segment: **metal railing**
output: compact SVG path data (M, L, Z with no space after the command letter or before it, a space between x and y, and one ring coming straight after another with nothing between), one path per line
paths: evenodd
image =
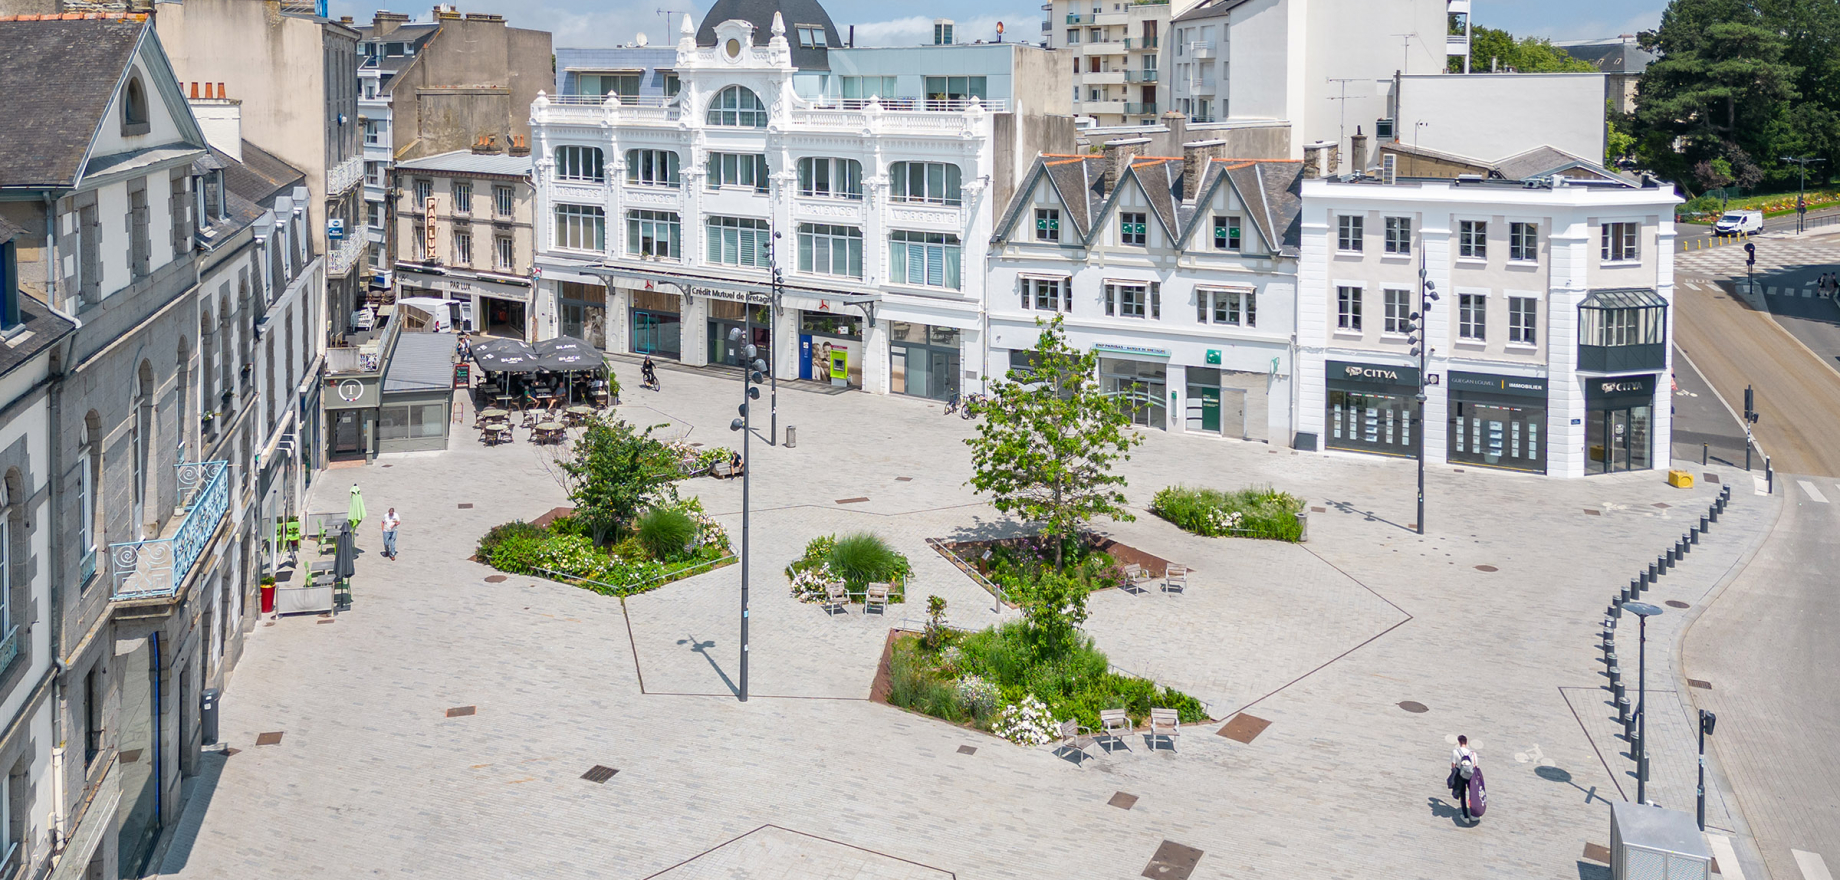
M178 528L167 538L111 544L109 550L114 582L111 599L128 599L165 597L174 595L206 548L228 511L230 498L227 460L184 463L177 466L179 487L183 499L185 515Z
M1133 83L1155 83L1159 81L1159 71L1154 69L1141 69L1137 70L1125 70L1126 81Z
M19 627L15 625L8 628L4 639L0 641L0 670L5 670L20 653Z
M1002 586L990 580L975 567L971 565L942 542L933 538L926 538L925 543L943 556L958 569L992 594L999 605L992 612L1000 612L1001 606L1008 603L1004 596Z
M332 195L341 194L358 184L363 178L363 160L361 156L354 156L329 169L327 173L327 192Z
M1215 43L1211 41L1192 41L1186 44L1186 54L1191 57L1200 58L1213 58L1215 53Z
M1155 115L1158 111L1158 104L1154 102L1145 102L1141 103L1126 103L1124 113L1127 115Z
M355 230L348 230L345 237L340 240L328 256L328 276L335 278L346 274L361 257L366 243L363 236L352 234Z
M676 104L677 96L622 96L615 94L602 95L584 94L559 94L548 98L552 103L562 105L585 106L603 106L610 100L616 100L619 107L663 107Z

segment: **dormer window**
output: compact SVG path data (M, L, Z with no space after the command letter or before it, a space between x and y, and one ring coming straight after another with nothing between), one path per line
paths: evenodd
M815 48L821 49L827 47L827 40L825 28L820 25L798 25L796 29L800 48L810 49Z
M145 88L138 74L131 75L123 90L121 104L121 131L123 136L146 135L150 129L148 100Z

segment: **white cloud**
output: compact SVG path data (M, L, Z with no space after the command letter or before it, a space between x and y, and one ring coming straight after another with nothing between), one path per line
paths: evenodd
M982 15L967 19L956 19L954 31L956 42L968 43L980 40L993 43L997 37L996 26L1001 21L1005 27L1004 40L1008 42L1037 42L1040 38L1041 12ZM926 45L932 42L934 17L916 15L897 19L854 24L857 47L906 46ZM850 25L839 23L839 32L847 39Z

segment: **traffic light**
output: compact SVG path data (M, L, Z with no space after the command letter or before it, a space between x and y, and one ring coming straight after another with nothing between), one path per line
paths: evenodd
M1750 242L1745 242L1745 248L1747 255L1747 266L1751 266L1755 264L1756 260L1756 248L1754 243Z

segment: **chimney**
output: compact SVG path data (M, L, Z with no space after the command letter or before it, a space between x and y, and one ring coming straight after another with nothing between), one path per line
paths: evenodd
M409 22L410 16L406 14L389 12L384 10L379 10L374 14L373 23L373 39L382 40Z
M1337 143L1328 141L1318 141L1304 145L1304 154L1303 177L1309 179L1335 175L1338 171L1339 151Z
M1358 124L1356 134L1350 138L1351 160L1351 173L1358 175L1365 174L1368 169L1368 137L1363 134L1360 126Z
M242 144L240 102L210 96L211 84L204 83L204 97L194 96L188 101L208 145L242 162L241 148Z
M502 15L487 13L466 13L464 19L470 22L482 22L503 24L505 20Z
M1189 201L1196 197L1209 160L1226 158L1226 141L1219 139L1186 143L1182 145L1183 164L1182 181L1182 200Z
M341 16L340 23L346 26L353 26L354 22L354 18L348 15L346 16Z
M1104 191L1108 193L1115 187L1120 173L1141 151L1144 145L1150 142L1148 138L1134 138L1109 141L1102 146L1102 154L1104 158L1103 184Z
M1159 155L1176 155L1180 146L1188 140L1186 131L1187 117L1179 112L1171 110L1161 114L1158 121L1166 130L1165 136L1160 140L1156 149Z
M511 135L510 142L509 154L513 156L527 156L531 153L525 135Z

